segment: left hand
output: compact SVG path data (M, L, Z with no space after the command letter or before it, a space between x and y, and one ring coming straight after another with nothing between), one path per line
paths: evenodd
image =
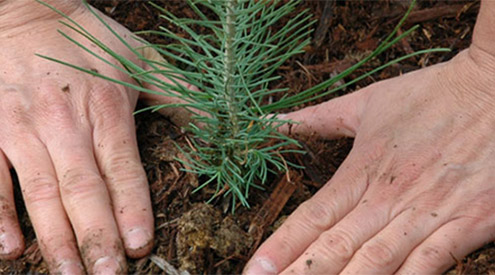
M0 40L3 46L0 55L0 259L14 259L22 254L24 247L23 237L18 223L9 168L13 167L17 173L25 204L35 231L40 249L51 273L71 274L126 273L126 257L143 257L151 251L154 231L152 209L146 175L140 160L132 114L139 96L138 92L35 56L36 53L63 60L71 64L98 71L103 75L125 82L134 81L125 74L105 64L56 32L61 29L88 48L117 63L94 45L58 22L62 18L51 10L34 1L0 0ZM151 69L142 62L82 5L80 0L48 1L67 14L110 48L147 70ZM142 46L130 36L131 32L104 15L100 14L115 31L134 47ZM172 102L177 99L149 95L141 95L147 101Z

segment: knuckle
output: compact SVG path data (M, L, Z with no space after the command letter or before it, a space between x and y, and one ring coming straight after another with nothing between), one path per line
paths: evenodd
M288 236L282 236L280 244L279 243L281 251L287 251L287 255L294 255L298 250L296 246L295 247L294 239Z
M134 158L133 154L130 152L121 152L119 153L114 153L109 157L107 161L108 165L106 170L111 173L121 173L122 171L126 171L126 174L132 175L135 174L140 174L144 173L141 162Z
M107 162L104 172L103 178L110 184L109 188L113 190L110 191L117 191L113 188L117 188L121 191L128 189L134 189L143 186L143 187L147 185L147 178L141 163L138 161L129 157L123 157L126 155L124 154L119 155L117 154L112 156Z
M93 113L97 115L105 114L106 118L113 121L121 117L124 112L130 113L132 107L129 99L125 90L121 87L114 85L110 83L103 82L98 84L98 87L93 89L90 95L89 101L89 105Z
M63 91L59 88L57 84L53 83L47 83L37 92L36 97L37 104L36 111L37 109L37 114L41 119L46 121L50 121L57 124L62 123L66 124L69 123L72 116L71 105L68 100Z
M321 251L321 255L325 255L340 265L345 264L350 261L355 251L355 246L351 236L342 231L340 232L326 232L320 235L318 239L319 246Z
M442 249L438 247L434 246L427 246L422 248L418 254L419 255L412 260L417 267L417 268L422 270L431 272L433 270L438 270L440 265L444 264L446 259L450 260L453 259L451 255L445 255Z
M87 170L88 169L72 168L74 169L69 169L65 172L60 180L60 191L62 195L71 198L71 202L77 203L80 200L82 200L88 197L92 197L94 193L101 189L101 187L104 183L99 174L93 171Z
M387 242L379 240L375 240L370 244L365 244L356 254L359 258L364 260L364 263L375 269L380 270L387 270L392 266L395 261L396 254L393 245Z
M43 174L39 172L33 176L23 180L21 177L21 182L24 181L24 187L22 191L24 198L28 203L34 204L47 201L54 199L58 199L59 195L59 191L57 183L57 179L53 176L47 174Z
M484 190L484 193L478 194L469 201L470 207L466 209L464 209L458 211L467 217L471 217L470 222L473 227L482 224L486 224L487 217L491 217L493 214L493 210L495 206L495 202L493 199L495 196L495 189L488 190ZM495 221L492 220L491 224L494 224Z
M298 211L302 221L310 227L320 230L320 231L327 230L329 226L335 223L336 217L332 207L326 202L317 199L313 199L305 202L300 205L297 210Z
M369 164L370 168L374 168L373 164L380 163L388 152L386 144L390 142L390 138L386 136L381 137L377 137L372 143L365 141L356 145L364 150L360 150L365 153L359 157L359 160L367 164Z
M302 223L293 223L291 224L289 220L292 217L289 217L270 237L261 247L259 250L268 251L275 249L274 251L283 251L288 255L298 255L300 252L300 248L301 244L299 239L293 236L299 236L305 232L303 227L301 228ZM253 227L249 229L250 233L254 228L254 233L259 232L260 228Z

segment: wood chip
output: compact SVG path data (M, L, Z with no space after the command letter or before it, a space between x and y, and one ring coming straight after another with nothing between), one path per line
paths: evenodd
M289 172L292 176L290 182L286 176L285 176L280 180L275 188L253 219L247 232L253 236L254 243L248 255L251 257L259 245L264 234L268 226L272 224L276 219L285 205L296 189L297 185L301 180L302 176L291 169Z
M164 259L156 255L152 255L148 258L155 264L167 274L170 275L190 275L190 273L186 271L182 271L177 269L172 265L169 263Z

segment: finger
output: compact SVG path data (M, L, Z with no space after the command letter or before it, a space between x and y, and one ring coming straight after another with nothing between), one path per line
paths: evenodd
M153 106L165 104L170 104L185 103L184 101L175 96L168 95L166 92L154 85L148 82L144 82L144 87L158 93L149 93L143 92L140 94L140 98L146 105ZM192 117L192 113L186 109L181 107L168 107L159 109L159 112L170 119L174 124L180 127L186 126L193 122ZM143 57L149 60L162 63L166 63L162 56L155 50L149 47L139 48L139 52L143 55ZM194 91L199 91L198 88L179 79L175 78L172 80L158 73L154 76L164 82L174 86L182 85L186 89ZM147 71L154 71L155 69L151 67L148 63L144 63L143 68ZM194 111L201 113L200 111L196 110Z
M51 272L55 273L70 274L82 274L84 271L79 255L72 229L61 201L58 186L58 181L50 158L46 149L42 143L34 137L24 136L21 149L11 145L5 147L5 152L11 161L18 175L26 207L35 231L43 255L45 260L48 264Z
M371 91L369 87L362 90L313 106L302 109L301 110L279 116L280 119L287 120L293 120L297 124L283 125L279 130L284 133L293 133L305 135L311 135L316 134L324 138L332 138L344 136L354 137L360 124L360 119L365 107L368 98Z
M287 267L283 271L294 274L305 274L309 273L316 274L330 274L339 273L349 262L361 245L371 238L384 227L391 219L391 214L388 210L390 207L389 203L364 201L357 206L339 222L328 230L321 233L304 252Z
M437 191L437 199L434 203L426 197L413 198L407 197L396 197L403 191L404 185L413 180L414 176L404 174L395 178L395 185L391 187L387 172L377 173L377 179L370 178L373 185L367 190L366 195L362 202L345 217L328 231L321 234L319 238L290 266L286 269L298 273L308 272L321 273L327 272L334 273L357 274L392 273L398 268L411 250L444 223L448 220L451 211L441 208L443 195ZM391 169L388 163L395 158L383 158L380 167L386 171ZM410 201L414 206L402 203L403 201Z
M357 169L359 159L351 153L330 181L309 200L300 205L278 230L263 243L246 266L245 274L275 274L283 270L292 262L301 255L308 246L317 239L320 234L327 230L345 216L350 210L354 208L367 187L366 180L366 176L362 169Z
M449 215L441 210L430 209L424 210L414 207L410 207L396 217L382 230L363 244L356 252L349 264L345 268L341 273L354 274L360 274L364 273L369 274L385 273L390 274L396 271L411 251L419 244L445 223L448 221Z
M467 254L495 239L493 231L495 226L493 222L484 224L475 219L464 217L449 222L438 229L430 236L412 251L396 274L436 274L443 273L449 267L455 264L456 260L461 259Z
M127 255L131 257L141 257L149 253L152 247L153 231L153 218L150 195L147 179L138 153L133 119L130 108L121 107L130 105L124 102L120 103L116 98L123 98L123 94L102 93L99 97L99 108L95 110L94 131L95 155L101 172L110 192L115 217L119 228L120 234L123 238Z
M19 226L14 200L13 187L10 173L8 168L8 164L4 155L0 150L0 259L6 259L10 260L19 257L22 253L24 249L24 242L22 233Z
M95 161L89 129L76 130L71 127L65 127L65 131L63 136L48 134L45 142L55 167L56 173L59 179L60 193L65 209L73 227L78 243L81 255L89 273L94 274L102 273L106 274L125 273L126 265L122 244L112 210L112 206L106 186L102 179ZM62 127L69 122L61 120Z

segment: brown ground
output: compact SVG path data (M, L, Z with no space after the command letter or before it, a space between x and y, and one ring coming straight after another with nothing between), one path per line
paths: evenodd
M175 148L176 143L187 146L186 136L165 118L149 113L136 116L137 132L144 166L148 174L155 211L156 239L152 256L130 262L130 272L141 274L146 273L163 273L167 266L165 261L176 267L183 267L195 273L239 273L256 246L273 231L298 204L307 199L332 175L351 148L352 140L342 140L325 142L312 139L303 141L310 152L303 157L295 157L295 161L307 167L305 171L293 171L293 178L299 179L297 185L287 184L283 176L273 178L266 191L256 192L250 197L251 209L238 208L235 216L230 215L221 200L214 200L211 206L201 203L214 192L207 188L195 194L190 193L198 183L198 179L181 171L181 165L173 158L182 156ZM408 1L387 0L383 1L330 1L305 1L300 9L310 8L316 19L325 18L316 24L321 29L314 35L312 44L307 53L296 57L282 66L278 72L284 78L273 86L290 87L290 93L296 93L334 75L353 64L375 48L378 44L393 28L408 5ZM415 50L437 47L447 47L452 49L451 53L426 55L410 59L362 81L343 92L349 92L377 81L449 59L469 45L479 2L467 1L420 1L402 31L414 24L420 24L420 29L369 64L360 69L360 73ZM132 30L156 29L159 25L164 25L174 31L179 31L158 18L157 14L143 1L93 0L94 5ZM19 260L0 262L0 273L18 274L31 273L47 273L46 266L43 262L28 218L20 202L18 208L28 248ZM458 265L448 272L456 274L495 273L495 245L491 243L462 260L458 259ZM181 17L191 17L192 13L181 0L169 0L162 3L166 9ZM155 42L167 43L155 37L148 37Z

